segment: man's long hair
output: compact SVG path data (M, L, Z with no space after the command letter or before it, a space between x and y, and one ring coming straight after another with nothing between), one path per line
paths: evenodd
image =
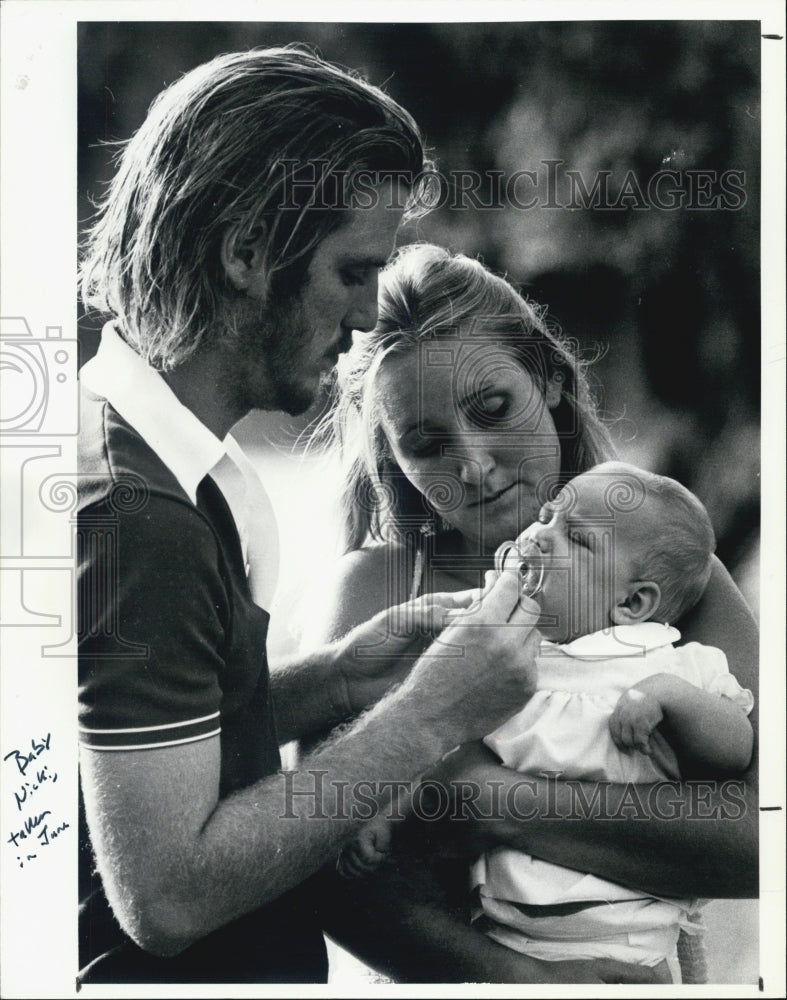
M421 214L429 208L436 172L425 156L420 133L411 116L386 94L357 76L328 63L303 46L295 45L223 55L185 75L156 98L142 127L122 149L118 169L87 238L81 269L82 296L86 307L112 314L123 337L157 370L172 370L199 348L229 334L224 321L227 303L239 294L227 279L221 257L223 240L232 233L235 246L262 246L268 296L279 303L300 288L314 248L343 224L349 191L358 175L399 176L409 191L407 215Z

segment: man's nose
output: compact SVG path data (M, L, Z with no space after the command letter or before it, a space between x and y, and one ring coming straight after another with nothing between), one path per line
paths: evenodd
M378 317L378 275L376 271L369 277L358 288L345 324L349 328L363 332L370 332L376 326Z

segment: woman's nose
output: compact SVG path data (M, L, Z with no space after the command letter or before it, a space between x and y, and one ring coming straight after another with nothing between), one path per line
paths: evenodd
M489 450L481 445L474 445L467 447L463 447L459 455L459 474L462 482L474 486L481 486L495 467L495 461Z

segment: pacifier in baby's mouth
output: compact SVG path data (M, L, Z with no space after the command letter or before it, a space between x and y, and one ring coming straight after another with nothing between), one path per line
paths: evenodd
M499 547L495 555L495 569L499 572L512 568L509 561L517 560L517 568L520 584L520 593L525 597L534 598L541 590L543 585L545 572L545 563L543 554L537 544L528 538L515 542L507 542ZM508 561L510 566L505 567Z

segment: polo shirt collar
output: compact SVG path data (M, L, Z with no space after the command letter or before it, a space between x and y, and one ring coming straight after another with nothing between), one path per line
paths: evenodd
M185 406L181 403L160 373L155 370L122 339L109 322L104 326L98 352L81 370L80 379L88 389L107 400L120 415L144 440L173 474L192 502L196 503L197 488L202 480L227 451L230 436L221 441Z
M679 642L681 633L674 627L660 623L648 621L634 625L621 625L582 636L568 643L557 645L567 655L577 657L606 657L620 656L627 648L648 651Z

